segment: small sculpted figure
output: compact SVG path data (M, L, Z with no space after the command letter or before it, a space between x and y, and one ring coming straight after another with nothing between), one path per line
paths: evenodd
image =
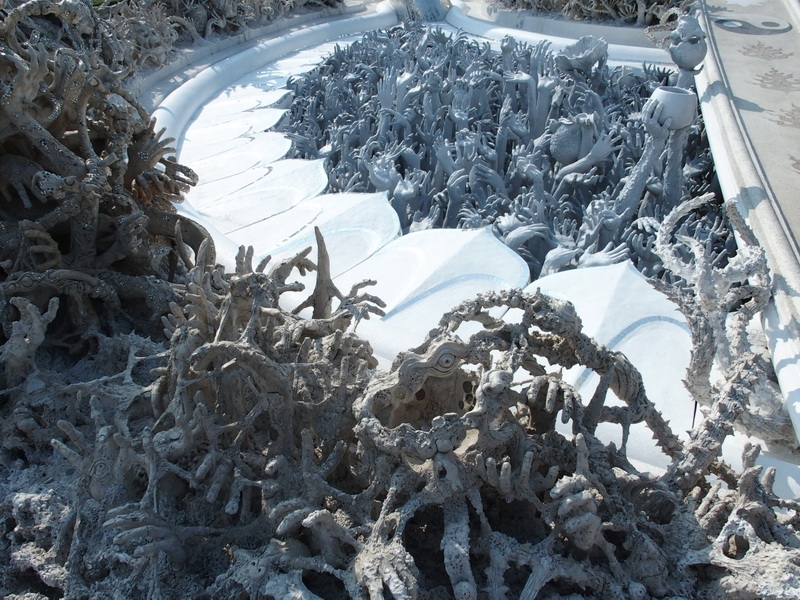
M689 87L693 80L693 76L701 71L696 67L700 66L707 52L706 35L695 16L688 14L680 16L676 29L670 34L667 48L673 61L679 67L679 75L676 86L681 87Z

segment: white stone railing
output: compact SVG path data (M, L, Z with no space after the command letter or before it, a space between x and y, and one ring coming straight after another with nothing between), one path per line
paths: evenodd
M800 295L800 259L790 238L785 221L776 211L775 201L764 181L764 177L758 166L752 146L744 135L731 92L725 78L718 49L710 43L703 69L695 78L710 146L723 196L727 200L734 200L764 249L773 275L772 287L773 297L768 308L762 316L764 331L779 384L785 399L785 404L796 431L800 432ZM710 23L705 19L701 22L707 31L710 27Z
M267 63L298 50L336 38L370 30L393 26L399 21L397 15L388 0L375 5L370 11L352 16L270 32L266 38L240 52L211 65L169 94L154 111L152 116L157 119L160 127L166 128L166 135L177 139L179 152L183 133L199 109L222 89L254 69L256 65Z

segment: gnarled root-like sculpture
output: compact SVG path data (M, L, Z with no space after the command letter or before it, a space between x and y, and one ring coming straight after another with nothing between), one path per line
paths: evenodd
M765 308L770 296L770 278L765 255L733 203L728 203L727 216L742 240L734 256L727 256L728 250L715 244L714 231L710 231L704 244L700 235L690 235L691 228L701 229L696 213L715 200L712 195L704 195L686 201L668 214L658 232L654 249L670 273L681 278L671 286L661 283L656 285L676 302L686 317L693 333L693 348L685 385L699 403L709 406L713 388L746 372L749 382L742 413L736 423L747 432L767 441L790 447L797 446L796 436L779 390L770 377L771 367L751 350L748 332L752 319ZM723 381L718 384L711 377L715 363L723 373Z
M164 6L143 7L125 2L106 7L136 34L137 53L110 34L83 3L33 1L9 8L0 29L2 151L0 170L19 165L19 177L2 186L0 309L4 318L0 412L1 589L4 595L151 598L573 598L720 597L775 598L797 583L800 506L772 494L772 473L755 466L756 450L747 451L741 475L719 461L719 446L748 402L751 368L737 369L740 323L723 332L734 350L723 382L692 388L714 407L684 445L648 399L641 378L628 360L587 338L570 304L516 291L481 296L450 311L417 349L399 355L389 373L378 373L368 342L355 335L354 326L382 305L359 284L345 294L333 284L322 237L315 265L308 249L279 264L252 265L253 252L242 249L232 273L215 264L213 245L201 227L169 211L169 203L194 182L190 171L168 161L167 142L121 83L129 65L165 61L175 35L171 23L204 32L241 26L249 17L232 2L189 6L184 22L162 18ZM606 78L602 44L592 38L555 57L505 41L496 57L485 47L435 31L395 32L370 37L391 56L416 55L422 68L383 70L356 62L359 77L341 79L374 114L379 127L333 131L342 149L361 148L364 172L346 163L332 174L346 186L372 185L394 190L396 207L406 204L408 229L490 219L505 243L525 253L535 271L617 260L633 248L653 274L684 268L653 250L663 189L655 159L668 135L652 102L641 118L607 132L598 85L624 103L626 114L642 110L642 90L659 76ZM746 307L760 285L750 262L737 259L724 223L681 229L720 259L704 259L695 241L685 241L684 257L726 271L716 297ZM628 431L635 424L648 426L672 465L661 477L638 472L626 458ZM307 300L311 318L281 309L281 295L302 289L291 275L316 268L319 277ZM559 371L580 364L600 375L592 397L582 398ZM719 345L724 340L715 321L698 309L695 329ZM621 429L620 446L602 443L595 434L601 422ZM602 174L629 181L594 199ZM428 155L395 142L414 130ZM341 104L334 93L321 107L330 122ZM458 336L466 320L484 326L467 340ZM759 569L763 555L780 571L779 578ZM453 79L436 79L452 53ZM522 315L506 321L496 317L498 307ZM491 109L487 89L504 91ZM555 174L550 158L570 162ZM623 223L633 231L621 248ZM660 235L676 237L670 220Z
M47 431L53 448L78 472L79 486L58 478L53 511L70 504L73 520L43 525L60 550L48 553L23 521L17 501L10 536L11 580L27 569L68 594L110 595L123 588L130 597L165 598L204 594L216 598L242 597L403 598L435 593L454 598L479 598L485 589L493 598L587 596L688 597L696 590L756 589L737 574L739 560L750 573L755 549L765 545L790 576L799 576L791 554L797 541L797 506L772 495L769 472L760 480L752 452L740 478L719 462L719 447L741 410L747 382L733 379L717 398L716 408L684 446L653 407L631 362L587 338L571 305L543 296L511 291L480 296L449 311L418 348L400 355L388 373L376 373L368 345L344 329L329 331L279 308L281 293L299 286L289 283L292 268L313 269L307 250L283 264L254 266L243 248L233 274L206 266L201 247L198 264L189 271L186 296L163 321L169 341L158 354L139 342L117 369L98 379L59 386L75 396L61 408L32 403L16 416L31 461L42 454ZM660 479L637 471L626 459L627 428L644 421L673 465ZM600 377L595 393L585 400L553 370L577 364L594 369ZM624 445L604 444L593 433L602 421L620 426ZM330 310L334 321L340 311L369 311L358 289ZM465 341L457 337L462 322L478 322L484 328ZM492 317L499 306L522 314L511 322ZM330 303L330 283L321 277L322 291L310 295ZM729 492L711 484L713 473L729 483ZM56 376L38 366L42 378L56 384ZM96 390L86 406L86 390Z

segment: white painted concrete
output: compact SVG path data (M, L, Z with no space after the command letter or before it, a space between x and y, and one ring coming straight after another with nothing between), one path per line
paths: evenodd
M800 343L800 255L776 196L776 190L771 187L751 141L748 136L736 105L737 100L729 87L718 49L712 42L702 70L695 78L703 115L723 197L736 202L739 211L753 230L766 254L773 277L773 295L769 309L765 312L763 325L778 381L784 396L786 406L800 440ZM784 190L785 204L795 204L796 184ZM706 31L711 32L710 21L703 16L701 23ZM791 148L793 143L781 137L782 142L774 146ZM783 92L783 100L790 100L791 96ZM770 98L764 93L761 103Z
M574 43L579 36L563 37L549 33L516 29L505 27L493 22L476 19L471 17L468 4L460 0L452 0L452 7L446 17L446 22L452 26L469 34L490 39L501 40L507 36L535 45L541 42L548 42L553 51L561 50ZM625 64L641 67L644 62L671 67L675 67L666 51L655 47L632 46L610 42L608 49L610 66ZM584 23L581 35L593 34L597 37L609 36L609 27L595 27Z
M166 128L167 135L178 140L178 154L185 129L194 117L196 112L224 88L251 72L259 66L276 60L300 49L352 34L395 25L397 21L397 15L387 0L375 6L375 11L332 22L325 22L292 31L281 32L240 53L235 54L207 68L172 92L156 109L153 114L160 126Z
M366 279L376 280L377 284L367 290L386 302L386 316L362 322L358 327L357 333L369 341L382 364L388 367L399 352L421 345L430 330L436 327L442 315L460 302L474 298L477 293L524 287L529 280L529 268L521 258L496 238L488 228L473 230L438 229L412 233L396 239L366 260L334 280L342 292L346 293L352 285Z
M326 240L336 284L343 293L362 279L375 279L378 285L365 289L387 302L387 316L360 322L357 332L371 343L383 366L388 366L398 352L416 346L452 305L485 290L525 286L528 271L521 259L485 230L468 232L440 230L400 237L396 215L382 194L321 195L327 185L322 161L283 160L289 145L281 136L262 131L280 119L285 91L281 89L288 77L312 68L332 45L324 43L332 37L394 24L397 18L386 2L374 12L344 21L283 33L229 57L201 73L168 96L156 112L160 124L179 140L180 160L197 169L202 181L179 210L204 224L214 236L220 261L231 267L238 245L254 245L257 260L269 254L274 263L314 244L313 226L319 226ZM641 281L642 277L623 264L601 269L572 271L539 280L532 286L574 302L588 333L615 350L623 351L642 372L648 393L679 434L690 428L694 408L683 386L675 387L688 365L689 335L682 317L666 299ZM445 28L458 27L472 34L492 37L493 46L507 34L536 44L542 37L471 19L460 0L455 0ZM665 458L653 445L646 427L636 426L630 435L629 456L655 469L666 466ZM784 495L800 495L798 466L765 454L760 462L780 467L775 490ZM666 63L665 52L611 46L615 61ZM597 377L583 369L565 374L582 393L590 393ZM797 351L791 339L772 350L787 365L796 361ZM736 464L744 441L738 435L725 444L725 458ZM619 443L619 427L603 425L600 435ZM785 380L785 389L800 397L800 378ZM287 308L298 305L307 294L287 295ZM548 38L554 48L564 47L575 40ZM721 125L708 125L711 135L722 134ZM309 289L313 284L313 274L301 279Z
M272 257L272 264L292 257L310 245L313 249L311 259L316 260L317 253L314 228L318 227L322 233L329 256L332 276L337 277L364 261L400 235L400 227L397 215L389 203L386 193L343 193L316 196L299 203L284 212L278 213L230 233L229 237L238 244L257 248L253 261L260 261L268 255ZM315 273L299 279L309 289L313 289Z

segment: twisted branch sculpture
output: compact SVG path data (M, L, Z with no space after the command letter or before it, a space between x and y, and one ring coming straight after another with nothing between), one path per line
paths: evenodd
M516 291L481 296L454 308L416 349L400 354L389 372L378 372L369 344L351 330L357 321L381 309L360 283L345 295L333 285L322 238L315 265L306 250L278 265L252 265L253 252L242 249L233 273L215 265L213 246L200 227L169 210L193 180L189 170L166 159L168 143L121 84L132 55L85 4L34 0L9 8L0 29L1 169L20 178L4 180L0 243L4 273L0 281L3 314L0 479L2 521L0 589L6 597L249 598L481 598L632 597L784 598L798 589L799 504L772 493L773 472L754 466L758 449L747 449L741 474L719 462L720 445L748 404L755 363L739 357L741 328L721 332L709 310L695 310L698 331L733 350L722 380L692 387L712 408L686 444L681 442L648 399L641 377L627 359L587 338L570 304ZM616 151L615 135L597 137L590 112L569 122L570 135L547 130L532 90L552 98L566 80L585 83L582 98L562 98L562 105L598 109L590 83L600 76L592 42L581 53L562 57L556 82L552 57L505 42L498 61L511 75L482 90L468 82L484 75L455 60L447 110L411 69L392 74L365 63L359 69L380 100L379 132L409 132L418 125L409 100L421 93L427 117L451 136L425 157L402 146L365 147L366 175L374 185L394 185L396 206L417 205L430 183L410 173L435 155L450 193L501 205L502 188L497 165L511 165L536 201L519 204L518 215L560 210L545 193L551 173L496 140L549 135L549 151L579 163L559 179L573 187L608 155ZM692 277L722 268L718 298L760 301L756 250L734 255L725 222L692 213L693 204L668 219L659 237L691 237L661 256L686 296L706 282ZM585 198L581 253L591 255L619 234L601 224L631 219L629 204L644 215L665 192L647 178L657 169L658 108L650 104L617 162L602 167L631 182L603 200ZM627 461L627 428L643 421L672 465L662 476L640 473ZM446 40L434 30L414 38L423 69L434 74L454 46L477 63L496 60L466 39ZM280 309L281 294L299 290L290 275L318 267L310 319ZM514 98L497 102L499 127L482 141L475 137L477 109L503 86ZM560 378L559 368L578 364L601 375L591 398L584 398ZM517 249L541 233L533 216L520 228L500 215L498 228ZM371 37L373 52L406 50L396 31ZM593 433L603 421L621 427L622 446L602 443ZM220 20L240 26L239 7L216 5ZM470 339L459 338L459 326L467 320L483 325ZM632 241L660 272L644 235ZM654 235L659 227L640 219L635 233ZM164 50L142 43L140 61ZM556 271L561 258L532 253ZM499 319L498 308L517 310L520 319ZM122 3L102 9L124 15L133 5ZM438 219L458 220L458 211L443 207ZM557 419L571 426L567 434L556 430ZM357 182L356 171L336 175Z

